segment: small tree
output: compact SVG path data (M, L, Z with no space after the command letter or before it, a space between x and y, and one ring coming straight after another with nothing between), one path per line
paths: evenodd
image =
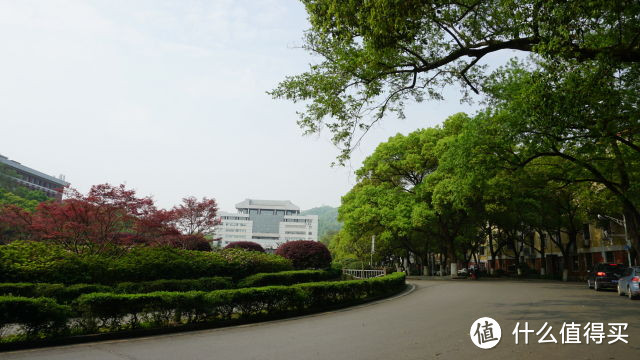
M216 201L205 197L200 201L196 198L192 196L182 199L182 204L173 208L174 221L174 225L182 234L191 235L195 234L210 235L216 225L220 224L220 221L217 217L218 210Z
M264 248L259 244L254 242L248 241L235 241L237 242L232 242L225 246L224 249L228 249L235 248L251 251L265 252Z
M326 268L330 266L332 258L329 251L325 245L316 241L300 240L298 241L292 241L280 245L276 251L276 254L292 261L294 268L298 269L321 268Z

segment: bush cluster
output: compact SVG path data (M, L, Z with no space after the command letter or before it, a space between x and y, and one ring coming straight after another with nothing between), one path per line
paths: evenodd
M63 284L35 283L0 283L0 295L16 296L34 298L40 297L53 298L59 303L70 303L81 295L89 293L111 291L114 289L110 286L95 284L75 284L67 286Z
M114 292L119 293L126 293L130 294L139 293L147 293L161 291L178 292L182 292L198 290L205 291L233 288L233 283L231 277L205 277L197 279L183 279L179 280L173 279L166 279L144 282L125 282L117 284L114 288Z
M172 279L165 279L143 282L124 282L111 286L96 284L75 284L71 285L42 283L0 283L0 295L27 297L33 298L40 297L54 298L58 303L66 304L70 304L81 295L85 294L101 292L128 293L145 293L161 291L178 291L182 292L195 290L210 291L221 289L233 288L233 283L230 277L209 277L211 278L187 279L178 280Z
M259 244L255 242L249 241L236 241L230 243L223 248L226 249L242 249L252 251L256 251L264 253L265 251L263 247Z
M329 269L331 270L306 270L288 271L273 273L260 273L249 276L241 280L238 284L238 288L250 287L254 287L276 285L289 285L308 282L322 281L339 279L341 276L341 270Z
M332 258L330 253L326 246L320 242L305 240L300 240L296 241L291 241L280 245L276 251L276 254L285 258L291 260L295 269L320 269L327 268L330 266Z
M0 330L10 324L20 324L28 335L34 335L41 332L45 335L58 334L66 330L67 322L72 314L71 307L58 304L53 299L47 298L33 298L13 296L0 296Z
M399 291L405 287L405 273L395 273L384 277L360 280L308 283L286 286L275 286L222 290L207 292L200 291L184 292L157 292L145 294L130 294L98 293L82 295L77 301L79 311L86 324L91 324L92 329L101 328L117 329L136 328L143 322L150 322L156 326L205 321L231 320L236 318L247 319L258 319L262 317L283 314L294 314L339 305L353 303Z
M86 255L71 253L57 246L40 242L17 241L0 247L0 282L39 282L73 284L87 283L113 284L125 281L149 281L161 279L194 279L203 277L226 276L238 279L257 273L292 270L292 264L284 258L274 255L235 249L229 249L216 252L194 251L163 247L137 247L123 254L105 255Z
M53 299L0 296L0 328L12 324L21 324L28 334L43 334L62 333L67 331L72 318L83 333L90 333L106 329L111 330L135 329L143 325L155 327L171 326L199 322L232 321L238 319L250 320L282 315L291 315L359 302L400 291L405 287L405 273L395 273L384 277L362 280L307 283L288 286L273 286L209 291L169 292L154 292L142 294L94 293L81 295L74 303L75 310L73 313L69 306L59 305Z

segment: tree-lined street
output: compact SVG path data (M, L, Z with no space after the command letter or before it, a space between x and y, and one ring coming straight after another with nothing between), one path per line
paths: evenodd
M413 280L414 291L403 296L354 308L306 317L259 324L144 338L21 351L1 354L3 359L122 359L137 360L154 359L364 359L538 359L542 358L609 359L634 358L639 352L640 325L637 320L637 303L620 297L613 293L588 291L582 284L535 281L485 280L477 281L429 281ZM603 322L608 335L607 323L626 322L629 343L601 344L585 344L581 333L582 344L560 344L562 323L576 322L584 326L590 322ZM495 348L483 351L473 345L469 336L470 325L481 316L493 317L502 326L502 338ZM530 329L539 330L546 321L553 327L551 331L559 344L538 344L536 333L530 333L529 344L525 346L522 334L518 346L511 334L517 322L529 322Z

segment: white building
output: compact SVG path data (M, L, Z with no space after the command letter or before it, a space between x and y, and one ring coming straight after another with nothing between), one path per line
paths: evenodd
M263 248L274 250L282 243L297 240L318 240L318 215L300 215L300 208L289 201L275 200L263 200L247 199L235 205L237 213L220 212L221 224L215 228L215 238L219 239L219 245L223 247L234 241L252 241L260 244Z

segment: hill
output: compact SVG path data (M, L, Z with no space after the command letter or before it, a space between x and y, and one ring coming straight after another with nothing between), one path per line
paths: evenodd
M302 215L318 215L318 239L322 239L324 235L330 232L336 232L341 229L342 225L337 219L338 213L338 209L330 206L321 206L306 210L301 212Z

